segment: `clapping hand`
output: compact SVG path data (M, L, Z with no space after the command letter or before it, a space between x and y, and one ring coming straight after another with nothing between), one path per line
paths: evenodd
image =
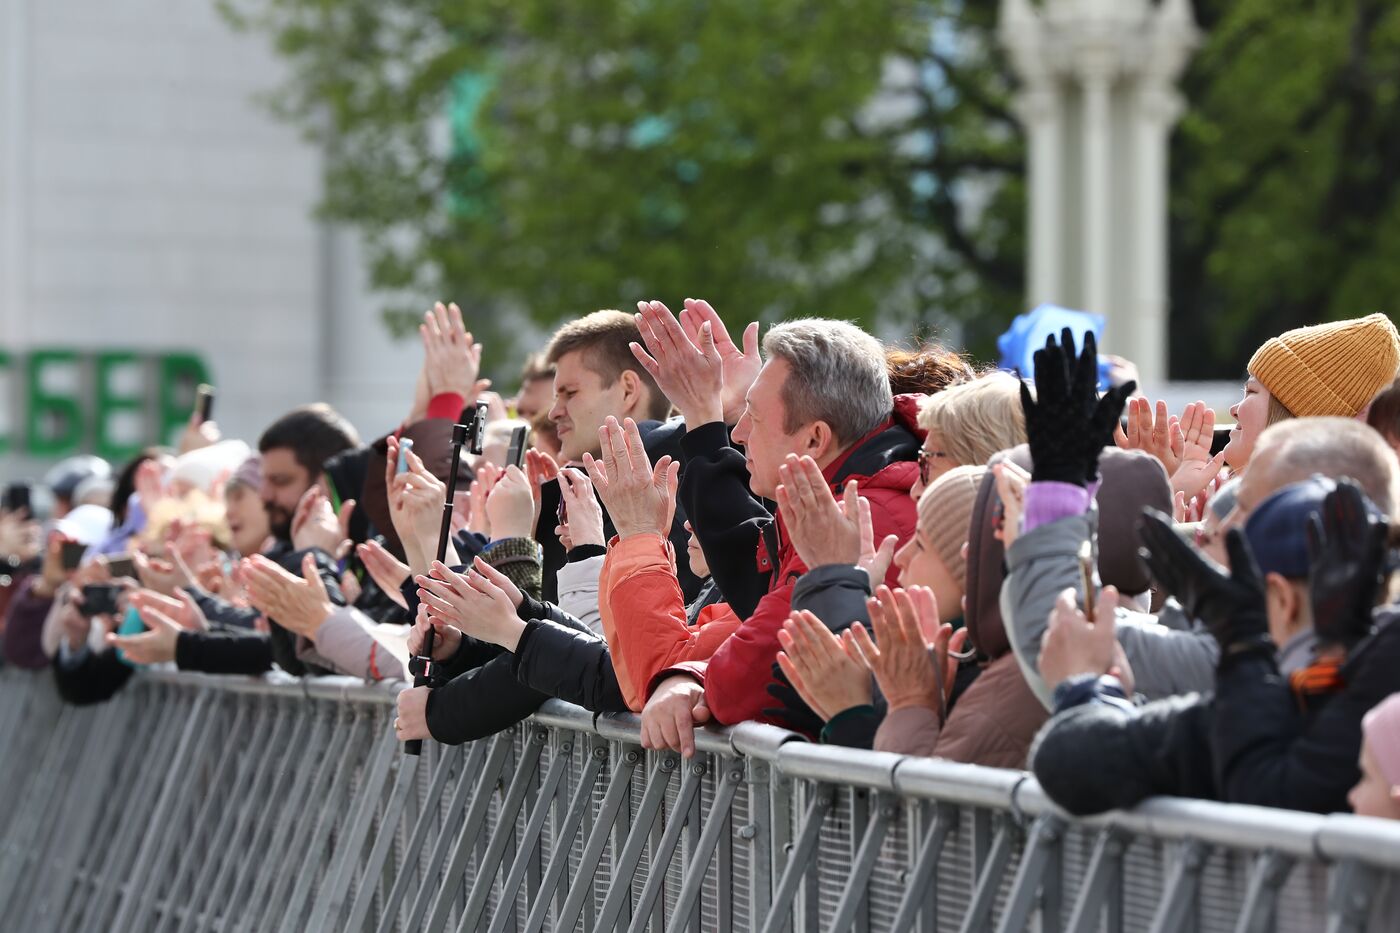
M358 546L357 553L362 563L382 592L392 600L403 608L407 608L407 603L401 591L402 584L408 579L410 572L409 566L396 558L376 540L370 540Z
M674 518L680 464L664 455L653 469L634 421L629 418L620 426L616 418L609 416L599 432L603 457L601 462L585 452L584 461L594 486L607 509L619 537L624 538L641 534L656 534L667 538Z
M471 333L465 329L462 313L455 303L445 305L439 301L424 316L424 320L419 329L425 355L423 368L429 397L445 393L453 393L464 398L464 408L474 405L479 395L492 385L489 379L478 379L483 346L474 342Z
M849 630L838 638L811 611L794 611L777 635L782 649L777 656L777 662L783 674L805 703L825 722L848 708L870 704L872 700L870 676L851 641Z
M314 555L309 553L303 556L301 577L295 576L262 555L255 555L246 561L249 598L254 607L286 629L311 639L335 609L321 578Z
M874 634L874 641L863 626L852 626L853 641L884 694L891 710L912 707L923 707L937 711L942 722L955 678L958 653L967 637L967 629L960 630L955 639L951 625L940 623L938 607L933 592L926 587L892 590L882 585L867 603Z
M856 565L861 553L861 514L869 515L869 503L859 497L855 479L846 483L842 502L838 504L822 472L811 457L789 454L779 468L780 482L775 494L791 542L805 565L810 568L832 564Z

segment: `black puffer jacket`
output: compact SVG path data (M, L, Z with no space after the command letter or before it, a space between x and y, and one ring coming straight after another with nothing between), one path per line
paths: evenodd
M1135 707L1107 696L1095 677L1064 683L1056 690L1057 712L1041 730L1030 752L1031 769L1048 795L1071 814L1084 815L1131 807L1149 797L1161 795L1219 799L1211 763L1210 728L1212 717L1212 699L1195 694L1167 698Z
M1353 651L1340 670L1341 686L1331 695L1311 697L1304 711L1272 655L1244 655L1221 667L1215 694L1167 698L1135 707L1107 698L1099 685L1075 680L1056 689L1057 712L1037 738L1031 754L1032 768L1046 792L1070 813L1085 814L1132 806L1152 795L1184 796L1323 813L1348 811L1347 794L1360 777L1361 720L1368 710L1400 687L1400 627L1393 623L1400 611L1391 606L1377 614L1378 631Z
M1215 718L1211 736L1218 783L1227 801L1324 813L1349 811L1347 793L1360 779L1359 761L1364 714L1400 687L1400 626L1393 621L1400 611L1387 609L1376 632L1353 650L1339 672L1343 687L1315 710L1300 713L1298 701L1272 656L1250 656L1220 672L1215 699Z
M439 675L452 677L446 684L431 691L425 712L430 734L439 742L456 745L494 734L512 726L534 713L551 695L599 711L626 711L605 644L582 623L552 604L526 597L517 612L528 624L515 655L472 638L464 638L456 654L439 666Z

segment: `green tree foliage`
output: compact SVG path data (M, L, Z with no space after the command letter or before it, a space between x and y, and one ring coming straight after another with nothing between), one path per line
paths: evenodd
M1378 312L1394 314L1400 292L1400 267L1392 247L1400 241L1400 4L1387 0L1338 0L1326 4L1298 0L1195 0L1196 14L1207 36L1182 84L1189 108L1176 135L1172 156L1172 371L1176 378L1220 378L1240 375L1251 353L1265 339L1290 327Z
M233 0L224 6L234 22L270 32L294 74L271 102L331 150L323 212L364 232L375 284L416 307L430 296L448 295L478 310L472 327L504 338L521 332L521 315L542 328L597 307L632 307L638 298L707 297L733 322L805 314L846 317L905 331L957 317L984 348L1019 308L1022 289L1022 140L1007 107L1010 86L993 45L994 4L900 0L649 0L573 4L539 0Z
M733 322L798 314L843 315L896 334L960 320L966 345L982 356L1024 301L1023 138L1009 110L1010 73L994 46L996 3L957 0L628 0L582 3L522 0L225 0L233 19L270 33L294 72L272 102L332 151L323 212L365 234L375 283L413 308L440 294L477 309L472 327L503 342L597 307L629 307L639 297L708 297ZM1400 5L1386 0L1193 0L1205 39L1181 84L1188 106L1171 150L1171 362L1176 378L1232 378L1263 339L1288 327L1394 308L1400 273L1389 246L1400 237Z

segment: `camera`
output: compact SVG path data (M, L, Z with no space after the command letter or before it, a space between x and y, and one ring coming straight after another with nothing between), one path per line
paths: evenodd
M86 617L91 617L99 615L116 615L118 611L117 598L121 588L115 584L105 583L85 585L82 589L83 600L79 607L81 614Z

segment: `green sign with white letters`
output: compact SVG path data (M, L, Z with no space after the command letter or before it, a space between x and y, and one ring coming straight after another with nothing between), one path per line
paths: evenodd
M45 347L23 352L0 351L0 394L8 409L7 428L0 428L0 454L21 453L45 460L88 451L115 462L129 459L147 445L169 443L174 432L189 420L198 383L212 381L202 358L190 352L149 353L132 350L91 351Z

